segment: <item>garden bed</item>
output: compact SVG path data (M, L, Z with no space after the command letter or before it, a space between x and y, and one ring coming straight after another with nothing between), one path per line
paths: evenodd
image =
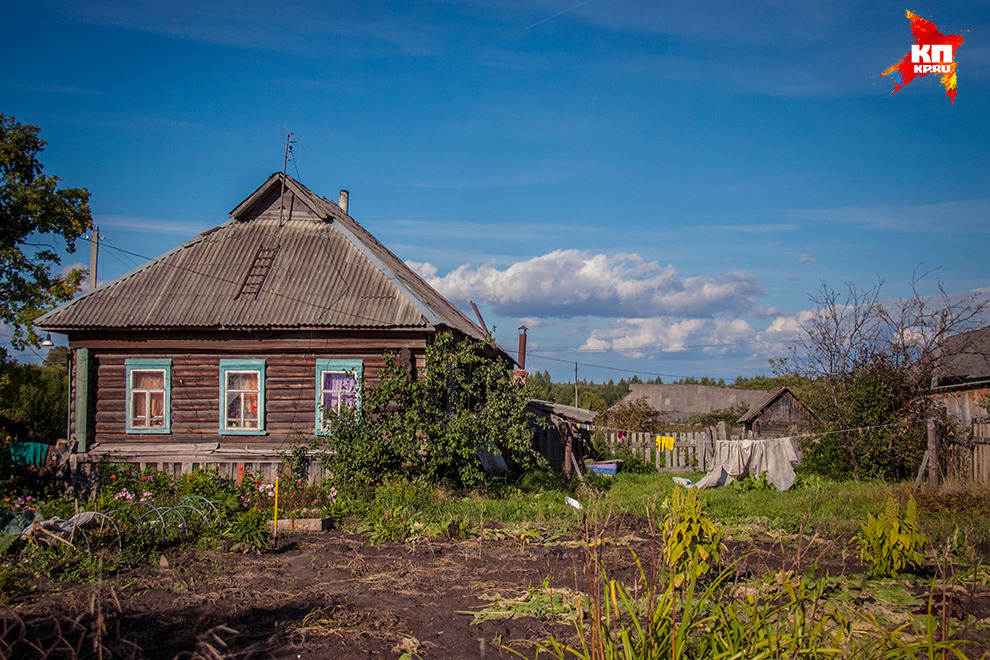
M95 640L116 651L114 657L171 658L197 653L210 658L210 647L222 657L257 658L331 657L335 658L398 657L406 651L413 657L514 658L502 646L535 656L533 643L552 635L565 640L573 637L573 605L589 587L585 571L586 547L580 535L564 535L551 542L528 543L490 521L481 539L371 544L367 535L340 530L317 534L299 532L280 538L276 549L259 555L211 551L185 551L149 566L125 571L97 584L67 584L39 580L36 594L8 595L8 607L3 613L4 644L16 654L30 645L84 649L79 657L89 657ZM849 541L754 538L728 543L727 561L741 560L735 571L741 589L753 589L811 571L818 580L830 580L830 594L863 612L894 624L927 601L926 580L861 580L866 567L840 549ZM641 565L648 571L661 562L662 544L645 518L624 514L611 517L597 530L602 565L612 578L634 584ZM975 585L953 595L951 616L964 615L960 636L979 642L966 650L971 658L988 651L986 630L990 620L990 587Z

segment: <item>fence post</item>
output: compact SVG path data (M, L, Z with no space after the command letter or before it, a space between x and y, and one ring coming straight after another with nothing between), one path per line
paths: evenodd
M938 431L935 418L929 418L927 422L928 459L928 483L930 487L935 488L938 486L938 470L939 466L938 455Z

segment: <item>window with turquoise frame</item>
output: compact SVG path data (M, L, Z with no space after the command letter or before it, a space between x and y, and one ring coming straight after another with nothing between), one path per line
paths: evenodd
M359 410L361 400L360 387L363 370L362 360L348 359L318 359L316 363L316 416L315 433L320 434L329 434L329 416L345 407Z
M147 433L164 434L170 433L171 393L171 359L126 359L125 363L126 373L127 422L126 433Z
M265 433L265 361L261 359L247 359L243 360L220 360L220 433L238 435L261 435Z

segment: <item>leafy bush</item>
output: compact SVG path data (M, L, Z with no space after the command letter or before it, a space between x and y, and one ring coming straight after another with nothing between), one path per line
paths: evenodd
M259 552L269 546L271 535L267 526L268 520L267 516L257 509L250 509L237 516L230 525L230 537L235 543L231 549L238 550Z
M738 492L746 492L756 490L766 490L775 491L776 487L768 481L767 472L763 471L756 478L752 475L748 475L744 478L735 480L732 484L732 488Z
M664 523L663 532L665 544L664 561L666 565L675 575L674 582L682 582L687 574L694 576L701 576L707 573L711 567L719 564L723 546L722 542L723 532L718 525L703 515L697 489L688 489L677 487L672 492L671 501L665 503L668 512Z
M927 538L918 530L916 504L913 497L909 498L903 520L900 516L900 508L898 503L891 495L887 500L884 513L877 517L870 513L866 522L861 526L859 535L855 539L861 559L870 563L871 573L878 576L895 577L903 570L919 565L922 559L920 550L927 542Z
M533 446L533 434L521 383L512 379L506 364L487 355L493 347L468 341L457 342L449 333L440 333L426 350L426 367L416 379L390 355L386 355L380 387L364 387L361 411L344 408L330 413L331 435L323 440L322 464L332 473L342 489L348 481L366 486L378 482L406 479L463 489L487 489L495 479L485 472L479 451L502 455L510 469L525 470L544 464Z

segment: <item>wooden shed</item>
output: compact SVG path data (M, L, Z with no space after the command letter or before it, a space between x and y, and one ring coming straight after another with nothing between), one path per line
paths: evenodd
M948 337L939 348L930 395L933 400L944 409L956 425L959 436L950 439L947 463L950 477L967 479L990 484L990 366L990 326Z
M544 420L542 424L535 425L535 439L537 450L554 468L561 469L569 476L572 469L582 461L587 451L587 445L590 439L596 414L594 411L552 402L533 399L527 405L527 411L536 419Z
M968 427L975 422L985 422L988 415L987 406L990 401L990 326L955 335L946 339L940 347L936 362L931 394L961 426Z
M234 476L247 470L275 471L280 453L295 439L326 433L324 412L330 408L360 405L360 383L376 384L383 366L383 353L391 350L413 373L424 366L426 348L435 332L449 330L459 337L484 339L486 334L347 214L346 192L337 203L318 196L292 178L276 172L232 211L229 220L109 283L41 317L35 324L43 330L67 335L71 354L70 439L84 463L108 453L145 465L186 473L197 466L214 466Z
M786 437L809 431L821 421L816 414L799 400L797 396L787 387L783 386L770 391L762 400L753 404L747 413L740 418L737 423L744 427L749 437L758 438Z

